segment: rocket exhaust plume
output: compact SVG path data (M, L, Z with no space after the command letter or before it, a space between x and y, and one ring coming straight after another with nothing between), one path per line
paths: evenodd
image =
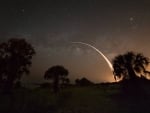
M104 58L112 72L113 72L114 68L113 70L113 67L111 63L105 55L99 50L95 47L89 44L81 42L70 42L73 43L80 44L88 46L95 50L97 52Z

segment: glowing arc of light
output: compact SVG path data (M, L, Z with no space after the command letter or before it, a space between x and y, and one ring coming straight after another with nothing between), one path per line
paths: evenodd
M112 65L108 58L99 50L95 47L89 44L81 42L73 42L71 43L76 43L86 45L90 47L100 54L105 60L110 68L113 73L113 69L114 70Z

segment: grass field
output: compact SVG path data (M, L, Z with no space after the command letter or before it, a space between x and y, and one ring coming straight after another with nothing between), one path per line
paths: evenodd
M54 94L48 89L44 89L38 88L30 90L28 89L15 89L12 95L5 95L1 94L0 97L0 113L150 113L150 108L149 110L150 102L150 97L149 99L150 93L150 85L146 87L143 86L143 91L147 91L146 94L139 93L138 89L135 90L135 93L129 94L123 94L119 85L98 85L100 86L79 87L73 87L62 89L58 95Z

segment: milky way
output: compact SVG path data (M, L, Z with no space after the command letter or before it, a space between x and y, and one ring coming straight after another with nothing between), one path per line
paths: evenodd
M114 80L111 72L108 67L103 60L97 59L96 54L89 48L79 47L73 46L67 42L73 41L77 41L86 42L91 44L101 50L108 58L112 60L115 56L121 53L132 50L138 52L142 52L146 56L150 56L149 48L150 48L149 41L150 43L150 31L149 33L150 25L150 1L146 0L128 0L124 1L116 0L115 1L109 0L102 1L102 0L40 0L3 0L0 4L0 42L4 41L12 37L22 37L27 39L35 48L37 54L34 58L30 76L24 79L38 82L43 80L43 75L46 69L54 65L58 64L63 65L70 71L70 77L73 81L75 78L86 77L93 81L97 82L112 81Z

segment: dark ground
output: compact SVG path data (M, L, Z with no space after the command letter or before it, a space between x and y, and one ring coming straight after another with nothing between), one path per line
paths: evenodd
M150 83L142 83L144 84L140 84L137 86L131 86L131 84L130 84L125 87L119 84L107 84L90 86L82 87L73 86L71 87L65 88L58 93L57 95L51 92L51 90L47 88L43 88L29 89L24 88L14 89L13 93L11 95L7 95L1 94L0 97L0 113L150 113Z

